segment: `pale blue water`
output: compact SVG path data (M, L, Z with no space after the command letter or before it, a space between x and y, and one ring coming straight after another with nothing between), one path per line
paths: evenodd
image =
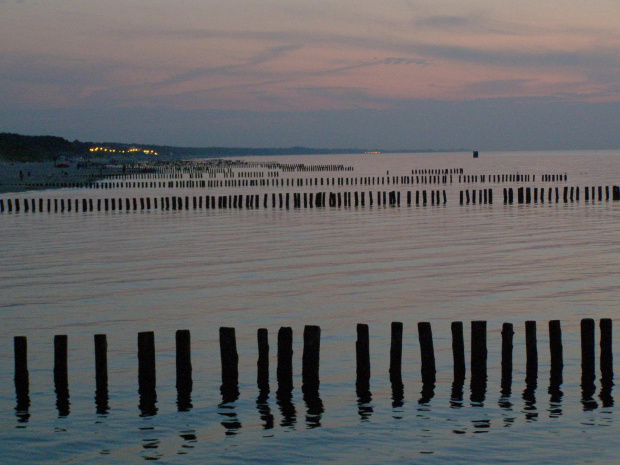
M579 322L586 317L597 319L615 318L619 304L620 202L581 202L503 205L500 184L470 185L466 188L494 188L494 205L458 205L458 193L465 185L447 186L447 205L308 209L201 210L179 211L0 214L0 315L0 463L136 463L155 458L161 463L503 463L606 463L618 456L618 412L598 399L600 375L597 370L597 408L587 410L582 403ZM268 157L259 161L355 166L355 170L333 176L409 175L412 169L464 168L465 174L536 174L536 181L510 187L619 185L620 151L549 153L482 153L477 161L468 154L439 154L291 157ZM462 405L451 404L452 364L450 322L464 321L467 360L469 365L469 321L479 319L488 321L488 388L482 407L470 402L469 378L465 382ZM6 198L204 195L227 193L316 192L321 188L246 188L230 189L134 189L130 191L67 190L1 195ZM321 415L309 414L301 389L302 332L305 324L321 325ZM139 416L136 334L154 330L157 353L157 415ZM294 328L294 419L288 418L276 400L276 340L281 325ZM218 327L235 326L240 360L240 398L222 407ZM192 330L193 389L191 410L178 413L176 404L174 339L176 329ZM420 359L417 328L418 321L431 321L438 369L434 398L421 404ZM28 336L31 403L27 420L17 415L13 371L13 336ZM369 323L371 340L371 402L359 406L355 388L355 324ZM562 320L565 368L560 405L550 402L547 321ZM53 336L68 334L70 414L59 419L53 377ZM109 413L96 415L93 336L97 333L108 334ZM391 321L404 322L403 404L394 406L388 370ZM524 323L527 319L538 321L539 372L534 404L523 396L525 385ZM268 411L257 405L256 366L256 329L269 328L271 371ZM500 405L501 323L515 323L514 371L511 397ZM567 173L567 183L540 182L541 173ZM324 191L380 190L376 187L328 186ZM430 189L434 186L381 186L381 190ZM318 176L322 174L284 173L281 177Z

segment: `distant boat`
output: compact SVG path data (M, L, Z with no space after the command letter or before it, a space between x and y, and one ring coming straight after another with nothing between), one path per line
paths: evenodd
M478 158L479 154L479 152L477 151L473 151L473 158Z

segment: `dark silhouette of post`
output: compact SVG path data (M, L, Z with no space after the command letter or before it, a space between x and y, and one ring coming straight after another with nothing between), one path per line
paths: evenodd
M98 415L105 415L109 413L108 373L107 350L107 338L105 334L95 334L94 337L95 357L96 379L96 386L95 399L96 411Z
M459 380L463 381L465 378L466 368L464 347L463 326L463 322L451 322L452 342L454 380Z
M502 330L502 352L501 367L502 371L501 384L501 393L502 397L511 397L513 362L513 339L514 333L513 324L509 323L503 323Z
M372 396L370 390L370 377L371 373L370 368L369 330L368 324L357 324L356 355L356 392L358 399L358 412L362 421L367 421L373 412L373 408L368 404L372 401Z
M141 416L151 416L156 415L157 411L156 404L156 374L155 353L154 332L138 332L139 391L139 408L141 412Z
M600 320L600 358L601 386L600 397L604 407L612 407L614 402L611 393L613 385L613 365L612 342L612 320L608 318L604 318ZM602 192L599 189L599 198Z
M525 324L526 348L526 385L527 383L527 379L532 378L537 378L538 366L537 338L536 335L536 321L526 321Z
M259 391L269 393L269 354L268 331L266 328L260 328L257 332L258 351L257 370L257 384Z
M320 337L321 331L319 326L307 325L304 329L304 346L302 360L302 390L305 392L318 392L320 383L319 376L320 346Z
M592 400L595 392L595 324L593 319L589 318L581 319L581 356L582 378L582 402L584 410L590 410L597 407L596 401Z
M18 420L21 424L27 422L29 418L30 399L29 392L29 374L27 362L27 338L24 336L16 336L14 339L14 361L15 367L14 380L16 392L16 405L15 409Z
M176 377L177 399L177 408L179 412L188 411L192 408L191 395L193 386L191 354L191 336L189 330L177 330L175 335L176 349Z
M309 428L313 428L321 426L321 418L324 410L322 402L319 395L319 387L320 383L319 374L320 348L320 337L321 331L319 326L306 325L304 329L304 346L302 358L302 390L305 403L307 408L306 423Z
M477 404L482 404L485 398L487 379L487 352L486 329L486 321L471 321L471 328L471 401Z
M436 379L436 371L434 351L431 326L430 322L418 322L418 330L421 358L421 375L423 384L434 384Z
M224 403L233 402L239 397L238 382L238 355L237 351L235 329L231 327L220 327L219 331L221 363L222 381L221 392Z
M68 368L67 357L68 353L67 342L68 339L66 335L56 335L54 338L54 375L55 387L57 398L57 408L59 413L59 417L65 417L69 415L70 409L68 382Z
M391 379L396 378L402 378L402 349L403 327L403 322L392 322L391 327L391 336L390 359L390 366L389 371Z
M293 426L296 421L296 411L292 401L293 380L292 380L293 334L292 328L288 327L280 327L278 334L277 373L278 389L276 393L277 402L280 408L283 417L282 426Z
M553 417L558 417L562 414L561 403L563 395L561 388L563 381L563 351L561 325L560 320L550 320L549 325L550 363L550 382L548 392L550 395L550 405L551 403L550 414Z

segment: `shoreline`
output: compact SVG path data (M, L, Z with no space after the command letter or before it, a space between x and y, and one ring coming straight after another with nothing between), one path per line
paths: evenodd
M108 168L104 165L84 164L76 164L66 167L57 167L54 162L14 162L0 161L0 194L17 193L50 189L59 189L68 184L89 184L121 172L118 168Z

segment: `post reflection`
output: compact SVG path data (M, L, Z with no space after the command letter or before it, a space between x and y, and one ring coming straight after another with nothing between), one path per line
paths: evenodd
M455 378L452 384L450 403L451 408L460 408L463 406L464 386L464 378L458 377L460 378Z
M392 401L393 419L402 419L403 417L402 409L404 405L404 385L400 374L401 373L390 375L391 383L392 397Z
M550 376L550 382L548 392L550 396L550 402L549 413L551 418L559 418L562 414L562 404L563 392L561 388L563 380L562 366L555 367L552 365Z
M188 450L194 449L195 445L197 442L197 437L194 430L183 430L179 432L179 437L185 441L181 445L181 450L177 451L177 455L185 455L190 451Z
M224 427L226 435L236 435L238 431L242 426L237 415L235 404L239 397L238 383L230 383L224 382L221 387L222 402L218 406L218 415L222 416L221 425Z
M538 364L537 363L528 363L525 382L526 386L522 396L525 404L524 408L526 420L529 421L535 421L538 416L536 405L537 374Z
M311 388L302 389L304 401L306 405L307 412L306 417L306 426L310 429L320 427L322 416L324 409L323 403L320 397L318 387L317 389Z
M27 423L30 417L29 409L31 404L29 392L29 375L27 370L24 372L16 373L15 377L16 399L16 404L15 411L18 422L22 424Z
M268 402L269 396L269 389L260 389L256 401L256 407L259 413L260 418L263 423L261 427L265 430L273 429L274 425L274 418L270 407Z

